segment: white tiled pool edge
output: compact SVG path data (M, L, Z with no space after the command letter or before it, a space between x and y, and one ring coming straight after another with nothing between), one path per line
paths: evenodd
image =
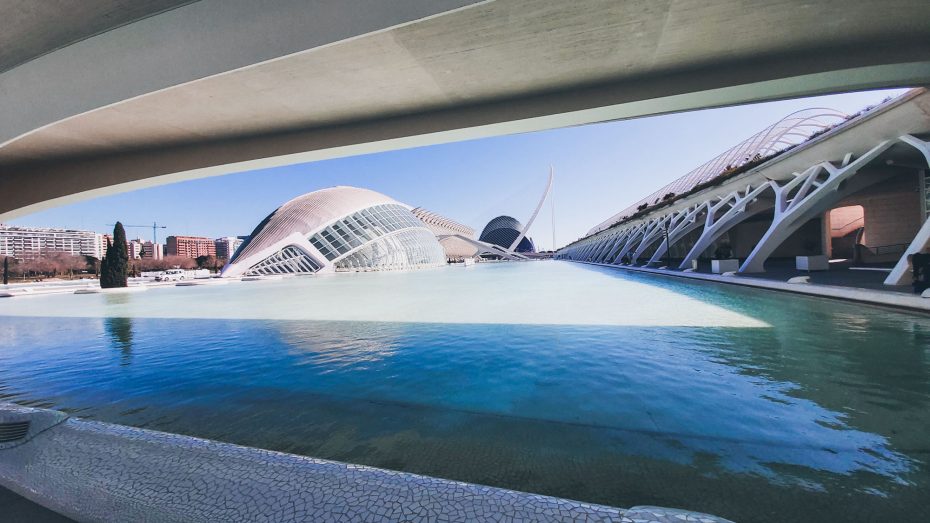
M424 521L583 521L630 522L637 521L722 523L723 519L697 513L653 507L636 507L627 510L534 494L317 459L124 426L71 418L59 412L0 403L0 427L27 420L31 423L28 433L20 439L0 444L0 485L77 521Z
M579 263L635 272L640 272L680 278L684 278L773 290L813 296L851 301L922 312L930 312L930 299L915 295L858 288L844 287L819 284L798 284L741 276L728 276L690 272L674 271L650 268L577 261Z

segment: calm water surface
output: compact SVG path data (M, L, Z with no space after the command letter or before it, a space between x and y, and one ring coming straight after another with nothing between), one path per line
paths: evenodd
M0 300L0 400L65 410L80 416L266 448L620 506L652 504L706 511L741 521L925 521L930 508L930 318L857 305L710 284L681 281L561 262L503 264L402 273L339 275L208 287L162 288L129 295L53 295Z

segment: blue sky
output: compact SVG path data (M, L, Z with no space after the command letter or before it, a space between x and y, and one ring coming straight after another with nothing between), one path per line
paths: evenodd
M478 232L493 217L505 213L525 222L542 193L550 164L555 168L554 197L556 245L561 246L583 235L589 228L791 112L810 107L827 107L850 113L905 91L901 90L863 92L700 111L446 144L254 171L173 184L90 200L29 215L9 222L16 225L77 228L106 232L110 223L145 224L156 220L169 228L159 231L159 240L170 234L198 235L212 237L249 234L257 223L280 204L300 194L337 184L371 188L413 206L424 207L475 228ZM548 201L530 232L540 249L552 247L551 209ZM126 230L130 237L151 238L151 228Z

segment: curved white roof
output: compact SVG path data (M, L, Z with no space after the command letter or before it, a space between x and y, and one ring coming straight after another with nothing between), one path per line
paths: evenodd
M245 273L259 263L290 263L303 264L305 272L309 266L317 265L331 271L336 260L333 255L334 244L326 247L320 242L320 250L311 243L311 237L333 227L342 228L337 223L366 209L379 208L390 206L403 208L409 214L409 223L405 222L403 216L388 212L373 220L382 220L375 236L392 235L391 231L408 228L415 223L417 228L429 230L426 224L416 219L410 211L409 206L380 193L367 189L343 186L338 186L308 193L295 198L283 204L258 225L247 242L241 246L223 270L223 276L237 276ZM348 254L344 246L339 250L340 258ZM441 255L441 248L436 241L435 248ZM366 241L370 241L372 236L366 236ZM331 241L338 242L334 237Z
M434 212L427 210L422 207L412 208L412 213L429 227L435 234L461 234L467 237L473 237L475 233L474 229Z
M337 186L301 195L283 204L258 225L248 241L236 253L230 263L245 260L276 245L296 232L305 236L356 211L381 204L395 204L409 207L383 194L367 189L344 186Z

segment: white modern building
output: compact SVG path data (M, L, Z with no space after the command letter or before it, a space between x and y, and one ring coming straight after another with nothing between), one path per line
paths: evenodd
M7 256L19 259L31 259L54 253L63 253L101 258L100 243L101 235L91 231L67 229L24 227L0 225L0 257Z
M912 280L908 257L930 249L930 122L930 90L918 88L852 115L824 108L805 109L785 117L592 228L586 236L558 250L556 258L594 263L701 270L700 262L719 261L713 272L759 273L771 268L792 268L805 271L849 267L886 270L885 285L906 285Z
M479 249L475 241L475 230L472 228L441 215L418 206L411 212L420 220L434 233L443 248L447 258L453 259L473 257L478 254Z
M438 266L445 263L445 255L433 232L411 213L411 207L371 190L340 186L308 193L285 203L262 221L223 269L222 276L294 274L340 271L380 271Z

